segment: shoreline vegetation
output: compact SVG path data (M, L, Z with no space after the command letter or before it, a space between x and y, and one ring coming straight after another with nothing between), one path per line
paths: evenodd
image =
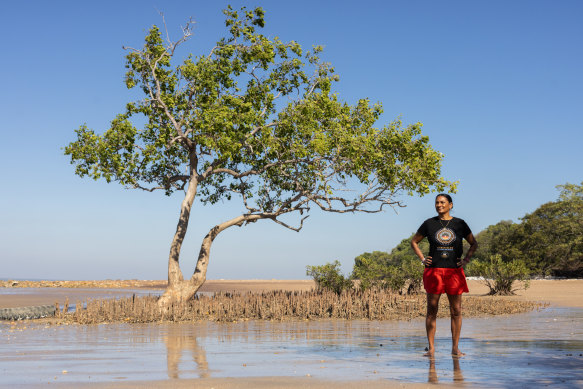
M150 296L113 299L99 299L77 302L76 307L86 307L69 313L67 304L54 315L56 320L81 324L120 323L142 323L166 321L177 322L202 321L233 322L244 320L310 320L329 319L352 320L409 320L425 316L425 295L402 295L381 289L370 289L365 291L354 290L344 291L340 294L324 290L300 291L274 291L258 293L228 293L220 292L210 296L200 295L185 303L173 303L162 313L157 303L158 297ZM465 317L475 317L528 312L546 306L543 302L515 301L494 298L468 297L465 300L464 313ZM440 301L439 317L449 317L447 298Z
M317 290L312 280L209 280L195 299L185 304L172 304L166 312L161 312L157 305L158 296L138 296L105 298L67 299L64 304L54 303L56 312L54 317L41 319L55 324L64 323L94 324L103 323L139 323L171 321L176 322L203 321L231 322L249 320L318 320L322 319L355 320L410 320L423 317L425 313L425 294L403 295L381 289L344 291L340 294L324 290ZM41 281L12 280L0 282L0 287L13 288L97 289L164 289L167 282L158 280L105 280L83 281ZM464 297L464 317L475 317L522 313L543 308L549 304L542 301L520 300L493 296L469 295ZM442 298L440 302L439 317L449 317L448 299ZM83 308L69 310L71 304Z

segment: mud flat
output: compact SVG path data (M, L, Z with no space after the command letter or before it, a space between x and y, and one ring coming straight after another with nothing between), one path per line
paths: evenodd
M583 308L551 307L543 310L520 314L465 319L460 346L467 355L461 359L450 357L449 319L439 319L437 325L436 358L432 360L422 356L426 341L423 318L407 321L333 320L296 321L242 321L235 323L218 323L214 322L88 325L47 325L40 322L0 322L0 387L127 388L325 388L436 387L433 385L477 387L548 387L571 388L583 387Z
M81 325L50 325L41 321L0 322L0 387L125 388L329 388L420 388L445 386L509 387L546 386L570 388L583 386L583 280L535 280L529 289L507 299L551 302L551 306L542 310L519 314L477 318L465 318L460 347L468 354L459 360L449 357L449 320L438 319L437 352L434 361L421 356L426 343L423 319L396 321L340 320L291 321L248 321L233 323L200 322L192 323ZM65 288L34 284L23 288L1 287L0 303L13 300L17 296L24 295L27 302L54 298L53 292L73 301L75 295L117 296L123 293L159 293L164 285L158 281L158 285L139 286L134 282L118 282L115 289L83 286ZM217 281L207 281L207 291L231 291L306 290L312 287L311 281ZM487 292L487 288L470 280L470 295L478 296ZM106 284L94 280L92 286Z

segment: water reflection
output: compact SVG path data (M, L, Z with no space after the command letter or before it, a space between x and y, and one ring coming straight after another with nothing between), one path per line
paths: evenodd
M0 386L45 384L58 378L59 383L87 382L117 382L121 379L151 381L214 377L304 377L308 375L319 379L342 380L388 379L406 382L475 385L490 387L536 387L550 382L559 387L582 387L583 377L583 310L548 310L513 316L465 319L460 346L467 355L460 359L451 357L450 336L445 322L438 324L435 360L421 356L427 340L423 322L317 321L270 322L256 321L233 323L158 323L138 325L111 324L94 326L48 326L40 325L20 331L10 323L0 323L0 370Z
M452 355L453 367L453 381L456 383L461 383L464 381L464 377L462 371L460 367L460 358L458 357L453 357Z
M205 378L210 377L206 355L206 351L198 344L197 339L190 331L185 331L184 326L170 325L167 333L163 338L167 351L167 361L168 377L171 379L179 379L181 370L180 365L184 354L190 354L190 355L196 366L194 370L198 373L198 378Z
M439 382L439 381L435 365L435 358L431 357L429 359L429 364L428 381L429 383L433 383L435 384Z
M453 368L453 383L460 384L464 382L464 377L460 365L460 358L452 356ZM436 367L436 358L434 357L428 358L429 362L428 379L427 378L428 383L436 384L439 383L439 378L438 373Z

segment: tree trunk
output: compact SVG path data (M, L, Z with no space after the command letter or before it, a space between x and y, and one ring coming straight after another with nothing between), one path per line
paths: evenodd
M245 222L253 222L263 217L259 215L242 215L218 225L212 228L203 240L201 246L195 270L191 278L186 281L182 279L171 282L169 276L169 285L165 292L158 301L158 305L163 309L167 308L172 304L185 302L193 298L196 293L206 280L206 275L209 261L211 245L220 232L234 225L241 225Z
M201 285L190 287L188 281L184 281L183 275L179 265L180 252L188 226L192 205L196 195L198 182L196 176L192 173L186 194L181 205L180 215L175 234L171 244L168 262L168 286L166 291L159 301L159 306L166 307L174 301L184 301L186 296L193 295ZM195 291L190 294L190 290L195 287Z
M166 290L163 294L158 301L158 306L163 309L166 309L175 303L180 304L185 302L192 298L205 281L204 279L197 280L199 282L195 282L191 279L186 281L182 280L171 285L169 284Z

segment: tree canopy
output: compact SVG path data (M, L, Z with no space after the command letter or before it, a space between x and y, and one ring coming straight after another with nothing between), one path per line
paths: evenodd
M557 201L547 203L542 205L533 212L524 216L516 235L520 240L519 248L526 262L531 263L531 267L543 274L548 274L558 276L583 276L583 181L581 185L567 184L556 187L561 191Z
M175 63L175 52L192 37L191 22L183 29L180 39L173 41L155 25L148 31L142 49L127 47L125 86L141 90L144 98L127 104L125 111L117 115L107 130L101 135L84 125L76 129L77 139L65 148L78 176L121 183L124 187L149 191L162 190L168 195L179 190L185 192L176 233L171 247L169 261L169 288L184 282L178 263L179 252L187 228L193 199L197 198L204 204L235 199L241 200L242 213L212 227L203 241L191 286L204 282L211 243L218 233L229 227L266 219L298 231L311 207L332 212L378 212L388 205L401 205L399 194L426 194L434 190L455 190L455 184L442 178L440 171L443 155L431 147L428 137L421 133L421 123L405 125L398 119L380 128L375 125L382 112L382 105L363 98L353 105L343 102L333 88L339 78L331 64L321 59L322 47L317 45L307 52L296 41L282 42L278 37L270 38L259 32L265 22L263 9L237 11L229 7L225 10L227 34L207 53L189 56L180 63ZM296 225L286 224L279 217L293 212L303 215ZM180 298L193 294L194 286Z
M474 255L474 260L484 261L489 260L492 255L499 255L503 261L507 262L511 260L517 255L517 248L514 241L517 238L516 235L518 224L514 223L510 220L504 220L489 226L487 228L481 231L476 236L476 240L480 243Z
M509 221L503 221L488 227L476 236L481 245L475 255L476 259L485 261L494 255L499 255L503 261L521 260L525 262L533 275L543 275L574 277L583 277L583 181L580 185L568 184L556 186L560 191L558 200L543 204L534 211L522 217L520 223L513 223Z
M354 264L351 277L356 280L359 280L359 284L362 289L366 289L370 287L378 287L387 288L401 292L404 287L407 287L407 293L414 293L421 290L422 283L423 267L416 255L412 251L410 245L411 238L404 239L394 248L390 252L374 251L371 253L366 252L358 256L354 260ZM428 251L428 243L424 241L420 243L421 250Z

